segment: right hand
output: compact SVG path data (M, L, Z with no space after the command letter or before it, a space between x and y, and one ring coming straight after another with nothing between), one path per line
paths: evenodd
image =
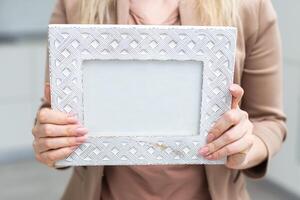
M66 158L80 145L86 141L87 137L88 130L79 124L78 120L73 116L60 112L55 111L49 108L42 108L37 115L37 122L33 128L32 133L34 137L33 146L35 152L35 156L38 161L51 167L55 167L55 162Z

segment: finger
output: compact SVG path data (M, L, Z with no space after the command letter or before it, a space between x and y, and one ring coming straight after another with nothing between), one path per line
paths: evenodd
M253 145L248 149L247 148L246 153L239 153L232 155L228 157L226 165L228 168L235 169L245 169L245 167L247 164L247 153L249 152L251 149Z
M223 147L238 140L244 136L247 132L247 130L248 130L246 121L241 123L240 123L227 131L225 133L215 140L213 142L209 143L202 148L200 149L200 153L202 156L206 156L213 153L217 151Z
M217 151L205 157L206 159L211 160L219 160L224 158L228 156L233 156L238 154L240 160L241 156L242 154L243 156L243 160L246 156L246 153L244 152L248 152L250 148L251 148L253 144L253 140L249 138L251 137L250 136L246 136L234 142L223 147Z
M231 110L225 113L216 123L213 127L208 134L207 138L207 142L209 143L221 136L222 134L233 126L240 122L242 118L242 113L238 110L234 109L236 110Z
M82 136L80 137L67 137L49 138L41 138L38 142L38 147L39 153L42 153L51 150L53 150L61 148L74 146L78 146L82 144L86 141L87 137L86 136Z
M51 96L50 92L51 94L50 89L50 83L45 83L44 88L44 97L46 101L50 102L51 98Z
M49 108L43 108L39 111L37 119L39 123L42 124L55 124L59 125L74 124L78 123L78 121L75 116L57 111L55 111Z
M39 154L39 148L37 144L37 142L35 139L32 144L32 145L35 155ZM38 160L38 159L37 158L37 160Z
M41 158L40 158L42 162L46 164L50 167L54 167L56 161L62 160L68 157L72 152L78 148L77 146L72 146L74 147L68 147L62 148L55 150L45 152L41 154L40 155Z
M39 153L35 153L35 159L40 162L46 164L45 162Z
M32 129L32 134L35 138L38 137L39 133L38 129L39 125L37 123Z
M64 137L81 136L86 135L88 132L88 130L81 125L77 124L73 125L59 125L47 124L43 124L38 127L38 133L34 135L38 135L39 139L41 137Z
M242 98L244 93L244 91L240 86L236 84L232 84L229 89L231 93L232 97L232 109L237 109Z

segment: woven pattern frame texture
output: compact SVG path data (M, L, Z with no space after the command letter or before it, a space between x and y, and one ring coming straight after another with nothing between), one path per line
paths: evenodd
M63 112L76 114L80 121L84 123L83 115L84 109L83 103L82 74L81 63L85 60L172 60L183 61L192 60L204 63L202 93L200 128L200 132L198 136L182 137L105 137L89 137L87 142L74 151L67 159L57 162L57 166L106 165L136 165L159 164L223 164L226 160L209 161L197 155L197 150L204 145L207 133L217 119L224 113L230 109L231 97L228 87L233 81L233 75L235 59L236 39L236 29L231 27L209 27L187 26L137 26L115 25L49 25L49 52L50 68L51 100L52 108Z

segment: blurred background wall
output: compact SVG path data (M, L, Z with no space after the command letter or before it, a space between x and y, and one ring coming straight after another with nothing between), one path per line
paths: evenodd
M17 163L21 160L33 160L33 155L31 145L32 141L31 130L36 110L40 102L40 98L43 94L43 85L47 38L47 25L55 0L0 0L0 92L0 121L2 138L0 140L0 166L9 165ZM300 198L300 191L299 187L300 181L300 46L300 24L299 20L300 1L292 0L281 1L279 0L273 0L274 6L278 13L280 27L282 35L284 55L284 97L285 102L284 107L288 117L288 126L289 132L287 140L281 152L271 161L270 170L267 177L268 181L294 194Z
M268 177L269 178L282 186L294 192L300 196L300 36L300 23L299 19L300 1L294 0L288 0L284 1L278 0L273 0L274 6L278 14L278 18L282 37L283 50L284 58L283 62L284 70L284 108L288 118L288 137L281 151L271 162L271 165Z
M2 129L2 134L4 137L0 142L0 160L14 159L16 157L22 157L22 154L31 155L31 148L32 138L30 134L35 113L43 93L43 85L47 38L47 26L50 14L54 4L54 0L0 0L0 64L1 68L0 77L0 122Z

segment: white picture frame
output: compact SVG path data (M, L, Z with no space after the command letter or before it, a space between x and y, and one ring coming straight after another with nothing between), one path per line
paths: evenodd
M115 61L115 63L126 61L150 61L174 61L187 62L194 61L203 64L200 107L199 133L195 135L173 135L161 136L157 135L147 136L143 135L133 136L110 135L102 136L89 136L87 142L79 147L66 159L57 162L56 166L86 166L111 165L194 164L224 164L225 160L209 161L198 155L199 148L205 145L207 133L219 117L231 108L231 96L228 88L233 81L235 58L237 30L233 27L172 26L109 25L54 25L49 25L49 54L51 97L51 103L52 109L67 113L75 114L83 125L85 123L83 89L84 84L82 66L84 61ZM171 66L165 65L169 71Z

